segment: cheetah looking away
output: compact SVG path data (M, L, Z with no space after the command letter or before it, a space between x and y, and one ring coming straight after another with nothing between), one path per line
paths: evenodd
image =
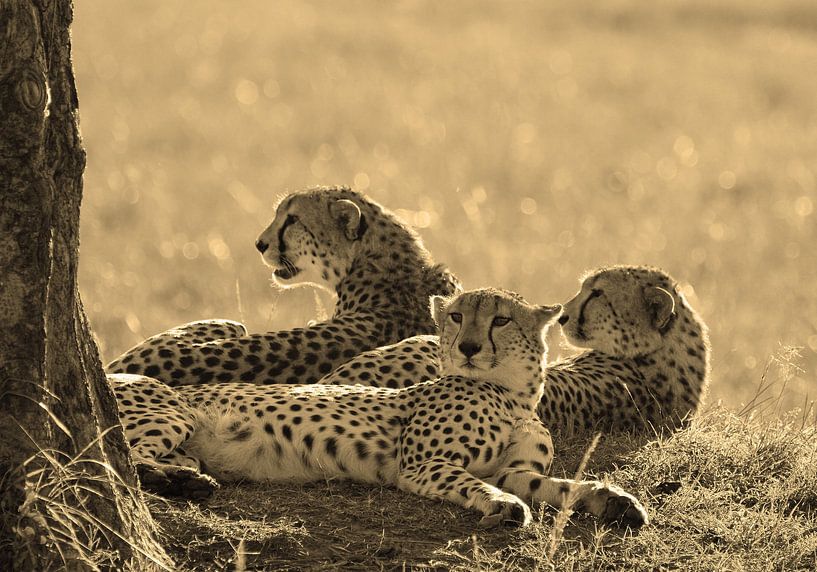
M392 485L422 496L446 500L481 512L485 526L505 521L523 525L531 522L530 503L546 503L559 508L570 490L575 492L578 506L605 521L638 527L648 521L644 508L633 496L614 486L595 481L574 481L546 476L554 454L550 434L534 413L543 391L546 350L542 332L557 315L561 307L532 306L509 292L486 289L464 293L454 298L432 297L432 311L440 328L442 377L400 389L376 388L359 385L261 385L242 383L215 384L172 388L154 381L158 389L185 401L194 411L192 436L176 440L192 457L201 461L216 478L226 480L283 481L307 481L337 478ZM128 439L140 439L141 427L130 424L132 417L125 413L123 421ZM154 407L159 416L166 400L142 404L142 414ZM128 397L127 382L117 387L118 400ZM163 451L148 462L159 464Z
M709 346L707 328L679 291L674 280L663 271L645 267L618 266L596 270L584 279L579 293L566 304L559 321L569 343L588 351L552 364L547 371L544 392L538 411L541 420L552 430L569 432L581 429L655 431L681 426L697 409L705 393L709 372ZM361 354L322 379L320 383L335 384L357 383L372 386L403 387L437 376L438 337L423 335Z
M305 328L249 335L242 324L225 320L194 322L152 337L132 348L107 366L108 373L140 374L158 379L171 386L238 381L257 383L312 383L361 352L415 335L435 333L435 327L427 309L430 295L451 295L460 289L457 280L441 266L434 264L417 234L372 200L346 188L317 188L290 194L279 204L273 221L261 234L256 244L266 264L273 268L274 281L284 288L307 283L325 288L338 295L332 319Z

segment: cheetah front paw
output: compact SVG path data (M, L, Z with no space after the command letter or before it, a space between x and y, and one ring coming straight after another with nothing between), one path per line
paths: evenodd
M166 466L160 467L150 464L139 463L136 467L140 482L145 489L155 494L166 496L181 497L194 500L200 500L210 497L215 490L220 487L217 481L211 477L189 467L173 466Z
M486 513L480 521L480 527L489 528L504 524L523 527L529 525L532 519L531 511L528 505L515 495L504 493L503 495L488 501Z
M620 488L613 485L603 485L599 483L592 493L593 497L592 502L585 502L586 505L595 505L596 511L592 506L588 506L593 514L597 515L604 523L614 523L625 527L638 528L649 523L648 513L641 503L632 495Z

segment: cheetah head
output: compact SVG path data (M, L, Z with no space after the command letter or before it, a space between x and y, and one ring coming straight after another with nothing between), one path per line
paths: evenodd
M368 228L365 212L366 204L360 195L347 189L316 188L294 193L284 198L277 207L274 219L260 235L255 244L264 262L273 269L273 280L283 288L309 284L327 289L332 292L337 284L349 271L362 239Z
M546 356L546 347L543 337L544 330L559 314L561 306L532 306L515 293L488 288L469 291L452 298L437 296L431 298L432 315L437 323L440 335L442 373L446 375L454 375L500 382L506 385L526 384L531 377L539 372Z
M664 335L675 322L677 304L683 303L675 289L674 280L662 271L646 267L616 266L595 271L585 278L577 295L565 304L564 311L559 319L566 339L574 346L597 350L614 356L635 357L654 351L663 346Z

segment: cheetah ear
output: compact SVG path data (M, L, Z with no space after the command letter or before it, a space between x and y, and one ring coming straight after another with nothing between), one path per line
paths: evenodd
M360 208L352 201L348 199L339 199L331 202L329 208L331 216L339 226L343 228L346 238L352 241L358 240L363 234L365 230L365 226Z
M435 295L430 297L430 303L431 315L437 326L438 330L441 330L444 322L445 314L446 309L450 302L450 299L443 296Z
M675 301L671 293L665 289L658 286L649 286L644 289L644 296L649 313L654 327L659 331L663 333L670 323L675 314Z
M534 309L533 314L536 320L537 328L543 329L547 326L560 315L563 309L561 305L557 304L552 306L535 306Z

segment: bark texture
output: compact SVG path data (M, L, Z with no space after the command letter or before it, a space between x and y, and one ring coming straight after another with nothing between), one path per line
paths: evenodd
M85 156L78 131L78 103L72 68L69 30L73 9L70 0L48 1L0 0L0 494L0 531L0 570L48 570L66 565L70 568L103 567L147 569L171 565L155 538L156 531L140 493L112 398L77 290L79 214Z

